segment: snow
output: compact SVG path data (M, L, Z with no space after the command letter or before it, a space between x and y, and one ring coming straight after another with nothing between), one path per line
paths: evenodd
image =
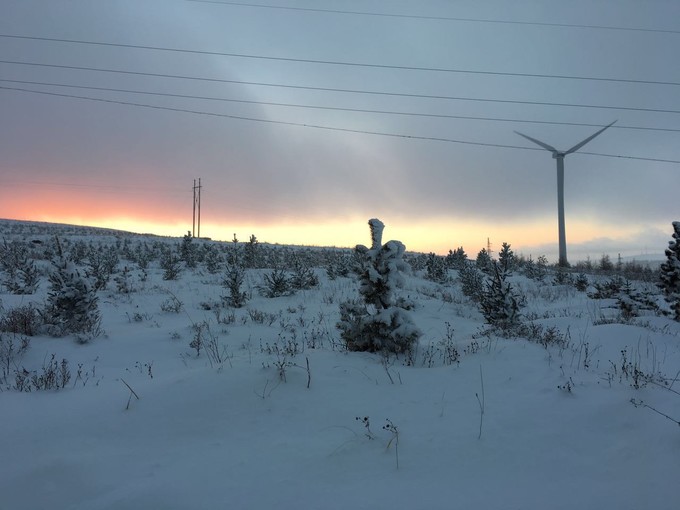
M355 278L328 279L319 267L320 287L269 300L256 294L263 270L247 270L246 281L254 296L229 324L217 324L214 312L203 305L218 302L226 290L220 286L221 274L210 275L201 267L183 270L177 282L164 280L157 261L150 263L147 282L134 281L135 293L117 294L113 281L98 294L105 335L81 346L71 338L34 337L20 364L34 371L53 353L68 360L74 377L65 390L27 392L0 391L0 509L212 509L216 508L343 509L676 509L680 507L680 426L647 408L631 405L633 398L680 420L680 396L653 383L637 389L621 371L622 352L645 373L675 379L680 369L680 323L651 314L627 323L616 322L611 300L594 300L572 289L513 275L513 286L528 296L524 314L532 313L535 323L569 335L569 348L543 347L532 341L480 334L485 326L476 305L463 296L458 282L440 286L415 274L406 276L399 293L416 304L410 316L423 333L415 366L407 366L406 359L342 350L336 325L340 301L359 296ZM206 320L230 358L218 365L189 347L197 325ZM423 350L445 340L450 322L460 361L447 366L439 358L431 369L422 365ZM35 296L0 294L4 310L30 302L42 305L47 286L45 276ZM181 313L161 312L160 305L171 293L184 303ZM390 419L399 433L383 429ZM368 416L372 440L362 422ZM82 364L82 378L75 380L78 364ZM258 312L274 319L259 322Z

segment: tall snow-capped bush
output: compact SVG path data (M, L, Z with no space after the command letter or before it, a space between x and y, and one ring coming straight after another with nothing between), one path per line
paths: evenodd
M359 278L360 282L359 292L363 300L344 301L340 306L340 320L337 326L349 350L375 352L379 351L404 352L420 337L421 333L412 320L408 311L401 307L396 295L397 288L403 284L402 273L409 270L409 265L402 259L406 248L400 241L390 241L382 245L382 233L385 225L378 219L370 219L369 224L371 234L372 244L370 249L362 245L358 245L355 250L360 262Z
M498 262L501 271L507 275L510 275L515 266L515 256L510 244L503 242L501 250L498 256Z
M467 255L462 246L453 251L451 249L445 259L447 267L459 270L463 269L467 263Z
M672 236L674 240L669 242L669 246L665 249L666 260L662 264L660 268L660 287L664 294L666 302L670 305L675 320L680 322L680 221L675 221L672 223L674 230Z
M57 241L58 253L52 261L53 268L48 280L50 284L46 306L44 313L44 319L50 333L59 336L74 333L81 343L87 341L100 333L101 316L98 306L98 300L95 289L91 281L82 275L77 265L62 253L59 243Z
M8 291L14 294L32 294L36 291L39 281L39 274L34 262L29 255L29 249L27 243L14 242L8 243L5 239L3 243L0 247L0 275L3 275L2 284L6 287Z
M241 290L245 280L245 269L243 265L242 257L238 246L234 243L228 250L227 261L227 265L222 282L223 287L228 289L229 294L223 297L223 301L229 306L236 308L241 308L248 301L248 294Z
M504 331L508 331L519 325L520 314L519 312L521 297L512 287L507 280L507 274L500 268L498 263L493 263L493 273L484 290L481 295L480 304L481 311L487 323Z

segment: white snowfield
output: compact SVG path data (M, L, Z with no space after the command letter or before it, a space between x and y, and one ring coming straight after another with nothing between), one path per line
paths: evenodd
M553 285L551 273L541 282L513 272L512 286L526 296L522 320L564 340L545 347L526 338L505 338L489 332L476 304L462 294L457 271L449 269L450 283L440 284L426 280L422 270L406 276L399 294L413 302L412 318L423 335L411 357L345 351L335 326L341 301L358 297L356 277L329 279L322 267L314 267L320 286L278 298L263 298L256 289L269 269L247 269L244 289L252 296L240 310L222 306L224 268L211 275L200 261L195 269L183 268L177 280L164 280L158 260L150 261L145 280L137 264L121 257L115 273L98 295L104 333L82 345L66 337L33 336L25 354L9 367L0 394L0 510L342 509L678 510L680 499L680 323L650 311L624 321L614 299L594 299L570 285ZM2 224L5 239L48 243L55 232L71 247L78 241L115 247L115 242L179 245L182 240L69 231L56 227L42 231ZM15 370L41 371L54 353L56 361L66 360L72 376L64 389L24 392L13 390ZM1 316L21 305L43 306L48 292L48 260L37 260L42 278L36 294L14 295L0 286ZM129 267L132 293L119 292L113 278ZM163 310L174 297L183 305L178 313ZM657 292L653 283L633 282L636 287ZM231 244L215 243L223 257ZM357 232L357 243L366 242L366 232ZM209 342L218 348L217 355L207 353ZM4 341L21 338L2 331ZM203 349L191 346L200 334ZM591 283L608 277L588 275Z

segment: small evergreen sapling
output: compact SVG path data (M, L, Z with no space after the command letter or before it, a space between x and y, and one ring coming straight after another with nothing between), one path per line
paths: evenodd
M427 257L426 265L427 279L437 283L446 283L448 280L448 276L446 268L445 259L436 255L433 253L429 253Z
M473 301L478 302L482 297L484 277L480 270L477 269L476 265L470 262L465 264L459 272L459 277L461 284L463 294L468 297Z
M229 248L227 259L227 267L221 284L228 289L229 295L222 297L227 305L234 308L241 308L247 302L248 298L247 293L241 290L245 279L245 270L239 248L235 244Z
M85 342L101 333L100 325L101 319L96 292L90 280L82 276L76 264L64 255L57 239L58 254L52 261L53 269L49 277L50 284L44 317L51 334L59 336L71 333L75 333L80 342Z
M478 254L476 258L476 265L478 269L484 272L492 272L492 260L490 255L488 251L483 247Z
M498 262L500 269L505 275L509 275L514 268L515 264L515 258L513 250L510 248L510 244L503 242L501 250L499 253L498 258L499 258Z
M181 260L171 247L163 247L160 258L160 265L163 270L163 280L177 280L181 272Z
M462 269L466 266L467 262L467 255L464 250L462 246L453 251L449 250L449 252L445 259L447 267L458 270Z
M36 291L39 281L39 275L34 262L29 256L29 249L25 243L14 242L9 243L5 240L0 247L0 273L5 273L1 283L5 286L10 293L17 294L32 294Z
M665 296L666 302L670 305L674 320L680 321L680 221L675 221L672 223L674 231L672 235L674 241L669 241L669 247L665 250L666 260L662 264L660 268L660 281L659 285Z
M187 268L196 268L197 264L197 248L193 241L193 237L189 231L187 234L183 236L182 242L180 246L180 256L181 260L185 262Z
M356 246L356 251L361 261L359 292L363 299L363 303L357 300L347 301L340 305L341 319L337 326L349 350L376 352L380 351L393 352L406 352L421 335L420 330L416 327L407 311L399 306L400 302L396 297L396 290L402 283L401 273L407 271L409 266L402 258L406 248L400 241L390 241L381 246L383 223L377 219L370 219L369 223L371 234L372 244L370 249L362 245Z
M520 297L514 290L510 284L506 279L506 274L502 272L497 262L493 266L493 276L487 283L480 302L481 311L487 323L504 331L508 331L519 325L519 319Z

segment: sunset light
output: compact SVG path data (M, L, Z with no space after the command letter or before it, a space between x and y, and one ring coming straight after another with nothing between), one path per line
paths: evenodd
M546 152L515 131L564 151L616 120L615 124L569 157L565 173L566 239L573 262L588 256L662 254L677 207L677 126L670 107L680 75L669 34L647 34L590 28L553 30L539 23L526 25L475 23L404 18L410 33L404 38L391 17L317 13L183 1L154 9L156 2L107 4L105 16L84 2L40 4L38 16L31 1L16 3L0 20L2 44L0 90L0 218L81 224L180 237L192 228L192 181L202 179L202 235L214 239L249 238L284 244L351 246L366 241L366 221L375 216L387 223L386 236L403 241L409 250L440 253L463 246L472 256L489 242L493 250L508 241L518 253L557 260L557 209L555 165ZM631 1L611 14L621 27L642 18L651 26L676 18L662 8L644 9ZM474 19L497 16L492 4L456 5ZM534 19L528 5L513 5L511 18ZM556 10L569 9L552 1Z

